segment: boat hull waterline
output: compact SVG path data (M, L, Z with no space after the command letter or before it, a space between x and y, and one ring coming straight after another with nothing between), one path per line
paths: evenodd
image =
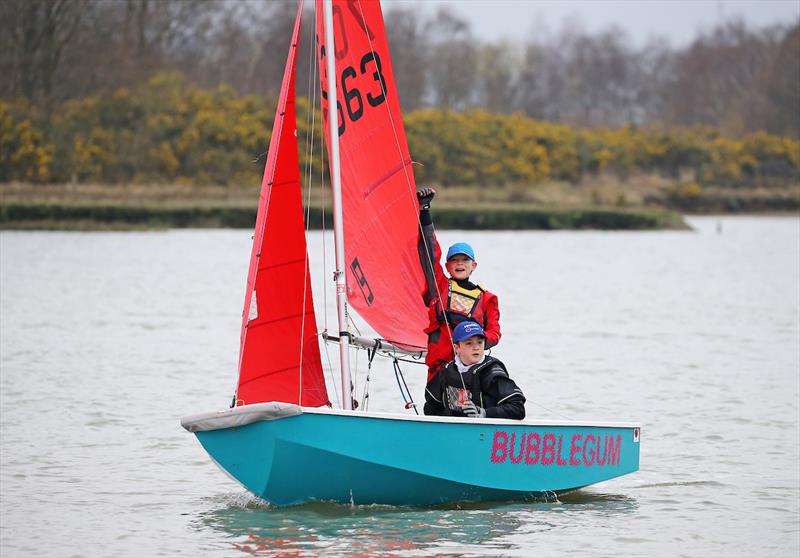
M194 433L210 456L227 473L254 494L277 507L321 500L357 504L424 505L462 501L497 501L539 498L554 493L563 493L639 470L640 428L634 424L519 421L397 415L309 408L278 402L242 406L216 413L207 413L182 419L183 426Z

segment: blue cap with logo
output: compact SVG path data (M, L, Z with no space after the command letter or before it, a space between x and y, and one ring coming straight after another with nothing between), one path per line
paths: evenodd
M469 321L465 321L458 324L453 331L453 342L460 342L474 336L480 336L485 337L485 333L482 327L477 323Z
M448 260L454 256L461 254L465 255L475 262L475 258L473 248L468 244L463 242L459 242L452 245L448 250L446 259Z

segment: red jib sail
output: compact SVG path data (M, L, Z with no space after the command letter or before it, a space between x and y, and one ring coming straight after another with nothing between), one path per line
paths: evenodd
M333 0L333 24L335 40L338 123L340 147L344 239L349 303L381 336L396 343L420 347L426 346L427 311L422 298L425 282L417 250L419 229L416 190L380 5L377 0ZM317 43L322 91L322 111L326 138L330 152L326 61L322 1L317 0Z
M322 370L309 274L302 202L296 133L295 84L296 57L301 18L302 3L294 27L289 55L284 75L263 178L246 290L241 335L237 404L249 404L268 401L279 401L314 406L329 404Z

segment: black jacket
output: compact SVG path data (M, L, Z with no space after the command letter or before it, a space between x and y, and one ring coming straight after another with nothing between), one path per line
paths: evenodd
M487 418L502 418L522 420L525 416L525 398L521 390L509 376L503 363L495 358L487 356L484 361L471 367L464 374L460 374L454 360L441 368L426 386L424 411L425 415L464 416L454 399L454 393L466 387L474 404L485 409Z

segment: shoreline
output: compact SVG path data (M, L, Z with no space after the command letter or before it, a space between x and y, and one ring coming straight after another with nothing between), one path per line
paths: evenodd
M0 230L147 230L177 228L251 228L255 225L256 208L236 206L170 206L98 204L2 203L0 207ZM463 207L441 206L436 208L434 219L438 229L510 230L689 230L680 213L659 209L571 208L512 207ZM323 219L323 209L313 206L307 209L310 230L320 230ZM329 227L332 222L331 208L324 208L324 219Z
M734 203L713 203L724 201L720 195L671 203L641 196L626 203L614 203L620 198L618 188L604 192L597 189L550 185L534 190L542 199L517 199L500 189L447 188L438 193L434 216L437 229L509 230L690 230L683 216L704 215L781 215L800 216L800 198L793 189L762 190L759 196L742 196ZM0 230L160 230L174 228L253 228L256 218L258 189L251 187L192 187L181 185L124 185L80 184L36 185L24 183L2 183L0 187ZM318 190L310 193L308 202L309 230L320 230L323 221L332 224L329 196ZM733 198L726 192L728 202Z

